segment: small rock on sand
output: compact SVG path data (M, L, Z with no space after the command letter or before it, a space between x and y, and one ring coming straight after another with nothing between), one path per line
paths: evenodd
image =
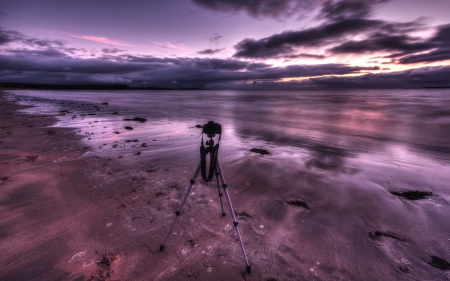
M264 149L253 148L249 151L263 155L270 155L270 151L269 153L268 151Z

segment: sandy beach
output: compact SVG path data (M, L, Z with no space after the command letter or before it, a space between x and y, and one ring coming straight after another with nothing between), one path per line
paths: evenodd
M314 146L312 158L298 165L246 151L240 159L224 156L222 164L252 272L248 275L228 210L222 218L215 182L205 183L198 178L164 250L160 253L159 248L195 170L198 159L194 158L169 166L165 165L161 155L153 156L148 166L136 165L111 152L111 157L90 153L94 148L82 140L87 138L72 128L54 127L61 112L43 115L22 113L25 106L19 104L20 100L8 100L2 95L0 99L0 180L0 250L0 280L288 280L448 280L450 231L447 199L449 194L445 181L428 186L404 185L401 177L411 179L411 171L394 167L387 173L372 163L366 165L364 175L361 167L347 159L347 152ZM139 156L131 149L126 157L144 157L148 151ZM409 190L423 193L402 194Z
M1 179L0 208L2 215L0 222L1 280L233 280L261 280L263 273L256 271L247 277L244 261L238 245L230 216L222 217L216 189L202 187L192 190L199 195L189 198L180 218L163 252L159 252L159 248L180 201L186 189L190 176L181 177L168 171L157 170L135 170L122 164L116 159L85 155L90 148L82 144L73 130L64 128L49 128L55 121L55 116L27 115L16 112L24 107L1 97ZM243 221L245 247L257 242L249 234L245 222L248 218L244 212L237 216ZM251 264L256 269L256 260L252 259ZM249 257L256 250L249 248Z

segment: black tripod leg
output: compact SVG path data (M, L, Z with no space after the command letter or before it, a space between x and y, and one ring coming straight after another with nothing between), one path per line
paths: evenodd
M200 170L201 164L199 164L192 179L190 180L190 184L186 193L185 194L180 206L176 212L175 213L176 216L175 217L164 240L160 247L160 251L162 251L163 250L173 228L179 215L181 214L181 210L189 194L191 189L193 186L195 182L195 180Z
M219 162L217 158L216 163L221 180L222 184L227 200L233 220L233 223L235 227L239 241L240 245L244 258L248 274L249 273L251 272L251 267L247 259L244 247L240 233L238 226L238 223L236 219L232 205L229 194L227 189L227 185L225 182L222 170L221 169Z
M215 173L217 182L218 192L220 200L222 213L222 216L225 216L224 207L223 209L222 195L223 195L220 189L219 179L218 177L220 174L218 170L217 166L216 164Z

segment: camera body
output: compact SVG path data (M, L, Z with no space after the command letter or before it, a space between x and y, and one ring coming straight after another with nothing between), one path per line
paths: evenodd
M202 133L206 134L209 138L211 138L215 136L217 134L221 134L222 132L222 128L221 124L217 123L213 122L215 121L210 121L206 124L204 124L202 128L203 128Z

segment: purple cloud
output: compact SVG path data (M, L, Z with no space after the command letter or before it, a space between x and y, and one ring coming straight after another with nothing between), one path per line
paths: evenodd
M390 1L388 0L363 0L365 1L357 0L345 0L337 1L329 0L325 1L319 14L319 18L324 18L332 20L340 20L348 18L364 18L368 17L371 13L374 6L383 3Z
M296 47L316 47L330 44L344 36L366 32L380 29L387 26L383 21L364 19L345 19L338 21L324 24L320 26L297 31L288 31L258 40L252 39L245 39L235 45L236 51L233 57L250 58L267 58L290 54L294 52Z
M249 1L239 0L192 0L193 3L206 9L218 12L224 12L226 13L243 11L255 18L271 17L276 18L287 17L303 9L311 8L315 4L314 1L308 0L253 0Z
M209 55L215 54L220 52L224 50L223 48L221 49L207 49L197 52L198 54Z

